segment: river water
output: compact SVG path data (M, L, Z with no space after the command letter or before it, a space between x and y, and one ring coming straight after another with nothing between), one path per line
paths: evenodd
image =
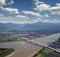
M14 53L11 55L6 56L8 57L31 57L36 53L43 48L43 47L35 45L34 44L23 41L16 41L14 42L1 42L0 44L0 48L11 48L15 49Z
M54 34L47 36L34 39L30 40L31 42L36 43L42 45L47 45L52 42L56 41L60 36L60 33L55 33L57 34Z
M43 47L35 45L31 43L29 43L24 41L15 41L15 42L0 42L0 48L14 48L15 49L15 52L14 52L15 53L10 56L10 57L32 57L33 54L34 54L43 48ZM60 37L60 33L54 34L53 35L45 36L45 37L40 37L41 38L31 39L31 40L27 40L33 42L33 43L38 43L39 45L42 45L43 44L43 45L48 45L48 43L50 43L57 40ZM8 57L9 57L9 56Z
M34 39L31 39L30 41L34 43L42 44L45 45L49 45L47 44L57 40L60 36L60 33L57 33L52 35L47 36ZM14 48L15 49L16 48L17 49L25 46L29 44L29 43L22 41L16 41L14 42L0 42L0 48ZM29 41L30 40L28 40L28 41Z

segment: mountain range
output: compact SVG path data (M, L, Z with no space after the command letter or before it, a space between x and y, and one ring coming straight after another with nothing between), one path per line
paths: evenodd
M60 24L58 23L47 23L37 22L39 23L29 24L19 24L7 23L0 23L0 30L2 31L3 30L7 30L5 31L10 30L18 30L16 31L25 30L51 30L60 31Z

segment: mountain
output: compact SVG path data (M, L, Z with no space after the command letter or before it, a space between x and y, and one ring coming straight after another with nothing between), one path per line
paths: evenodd
M0 23L0 30L18 30L16 31L25 30L53 30L60 31L60 24L58 23L54 24L56 23L47 23L37 22L39 23L29 24L19 24L7 23Z
M7 23L0 23L0 30L4 31L2 30L6 31L5 30L7 31L8 30L15 30L22 29L24 25L23 24L19 24Z
M24 28L35 29L60 29L60 24L56 23L58 24L52 23L43 23L39 22L39 23L30 24L26 24L24 27Z

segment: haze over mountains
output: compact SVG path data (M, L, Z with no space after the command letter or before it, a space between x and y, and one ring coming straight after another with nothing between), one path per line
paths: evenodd
M0 23L0 30L18 30L16 31L25 30L49 30L53 31L51 30L60 31L60 24L58 23L47 23L37 22L39 23L29 24L19 24L7 23Z

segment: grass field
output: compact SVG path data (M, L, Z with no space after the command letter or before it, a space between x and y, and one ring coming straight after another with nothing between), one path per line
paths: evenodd
M8 55L14 51L14 49L0 49L0 57L4 57Z
M18 39L16 37L4 36L2 37L0 37L0 42L5 42L12 41L16 41Z
M55 53L54 51L47 48L44 48L41 50L35 55L32 57L60 57L60 53L59 55L56 51Z

